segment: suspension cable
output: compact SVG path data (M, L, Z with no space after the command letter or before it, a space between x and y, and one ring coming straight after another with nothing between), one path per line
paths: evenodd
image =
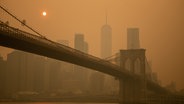
M29 29L31 30L40 36L45 38L46 37L42 35L29 26L25 23L19 19L14 15L8 11L3 7L0 5L0 8L11 16L19 22L24 25Z

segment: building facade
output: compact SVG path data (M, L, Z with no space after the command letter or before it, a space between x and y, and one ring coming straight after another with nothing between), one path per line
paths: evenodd
M12 97L18 93L23 92L43 92L44 84L44 61L45 61L43 57L31 54L32 53L28 53L21 51L16 51L18 50L11 52L7 57L7 61L6 78L6 93Z
M139 28L128 28L127 31L127 49L140 49L140 45L139 36Z
M101 58L106 58L111 56L112 54L112 31L111 27L107 24L106 24L102 26L101 31Z

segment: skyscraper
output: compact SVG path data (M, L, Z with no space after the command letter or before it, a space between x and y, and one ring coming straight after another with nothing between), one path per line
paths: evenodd
M61 70L61 65L60 61L53 59L50 58L48 59L49 63L49 68L50 72L49 70L50 74L49 72L50 78L50 85L49 83L50 87L50 91L52 92L55 92L61 89L61 81L62 83L61 78L61 72L60 68Z
M76 70L75 75L77 80L78 78L78 85L75 87L79 86L78 87L79 90L83 90L83 91L87 90L88 75L89 75L88 69L80 66L74 66L75 72ZM74 42L75 40L74 44L74 48L85 53L88 53L88 46L87 42L84 41L84 35L82 34L75 34L75 38Z
M75 75L74 70L74 65L73 64L62 61L60 61L61 69L61 76L60 74L62 82L61 84L62 84L61 88L62 86L62 90L68 92L66 91L70 92L74 91L72 90L75 89L75 84L79 81L75 79L77 78L71 77ZM63 45L68 46L69 46L69 41L67 40L59 40L58 42Z
M87 52L86 48L87 46L85 45L87 45L84 40L84 35L79 33L75 34L75 39L74 48L78 50L86 53Z
M44 79L43 75L44 71L44 61L45 61L43 57L29 53L21 51L16 50L16 51L11 52L7 57L7 68L6 73L7 71L6 80L7 80L6 87L7 94L11 95L11 94L23 91L31 91L42 92L44 87L43 85Z
M110 25L107 24L107 12L106 14L106 24L102 26L101 31L101 58L105 59L106 58L110 57L112 54L112 27L111 29ZM111 92L110 91L111 84L112 86L114 81L109 75L101 74L103 73L98 73L101 79L100 80L101 85L96 86L98 87L102 87L104 89L100 91L102 92L100 93L104 92L107 93Z
M139 28L128 28L127 31L127 49L139 49L140 47L139 34Z
M111 27L107 24L107 21L106 24L102 26L101 31L101 56L102 58L106 58L112 55L112 31Z
M6 85L7 83L6 91L7 91L6 93L10 95L17 92L21 91L25 91L25 89L27 86L27 81L26 83L27 77L27 72L26 74L27 68L26 70L27 62L27 58L25 54L25 52L19 51L14 51L9 54L8 53L7 60L7 73L6 78L7 82Z

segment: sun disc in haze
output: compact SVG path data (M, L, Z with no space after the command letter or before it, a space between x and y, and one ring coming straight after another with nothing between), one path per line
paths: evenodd
M48 15L47 14L47 12L43 11L42 14L44 16Z

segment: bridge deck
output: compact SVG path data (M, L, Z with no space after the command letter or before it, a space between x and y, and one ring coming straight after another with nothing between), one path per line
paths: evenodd
M77 50L58 43L52 41L44 37L37 36L20 30L3 24L0 24L0 37L1 35L0 41L0 45L7 47L16 49L24 51L29 52L40 55L52 58L59 60L64 61L86 67L105 73L113 76L124 77L122 76L130 77L131 75L127 70L127 72L123 70L120 71L120 67L102 59L98 58L88 54L82 52Z

